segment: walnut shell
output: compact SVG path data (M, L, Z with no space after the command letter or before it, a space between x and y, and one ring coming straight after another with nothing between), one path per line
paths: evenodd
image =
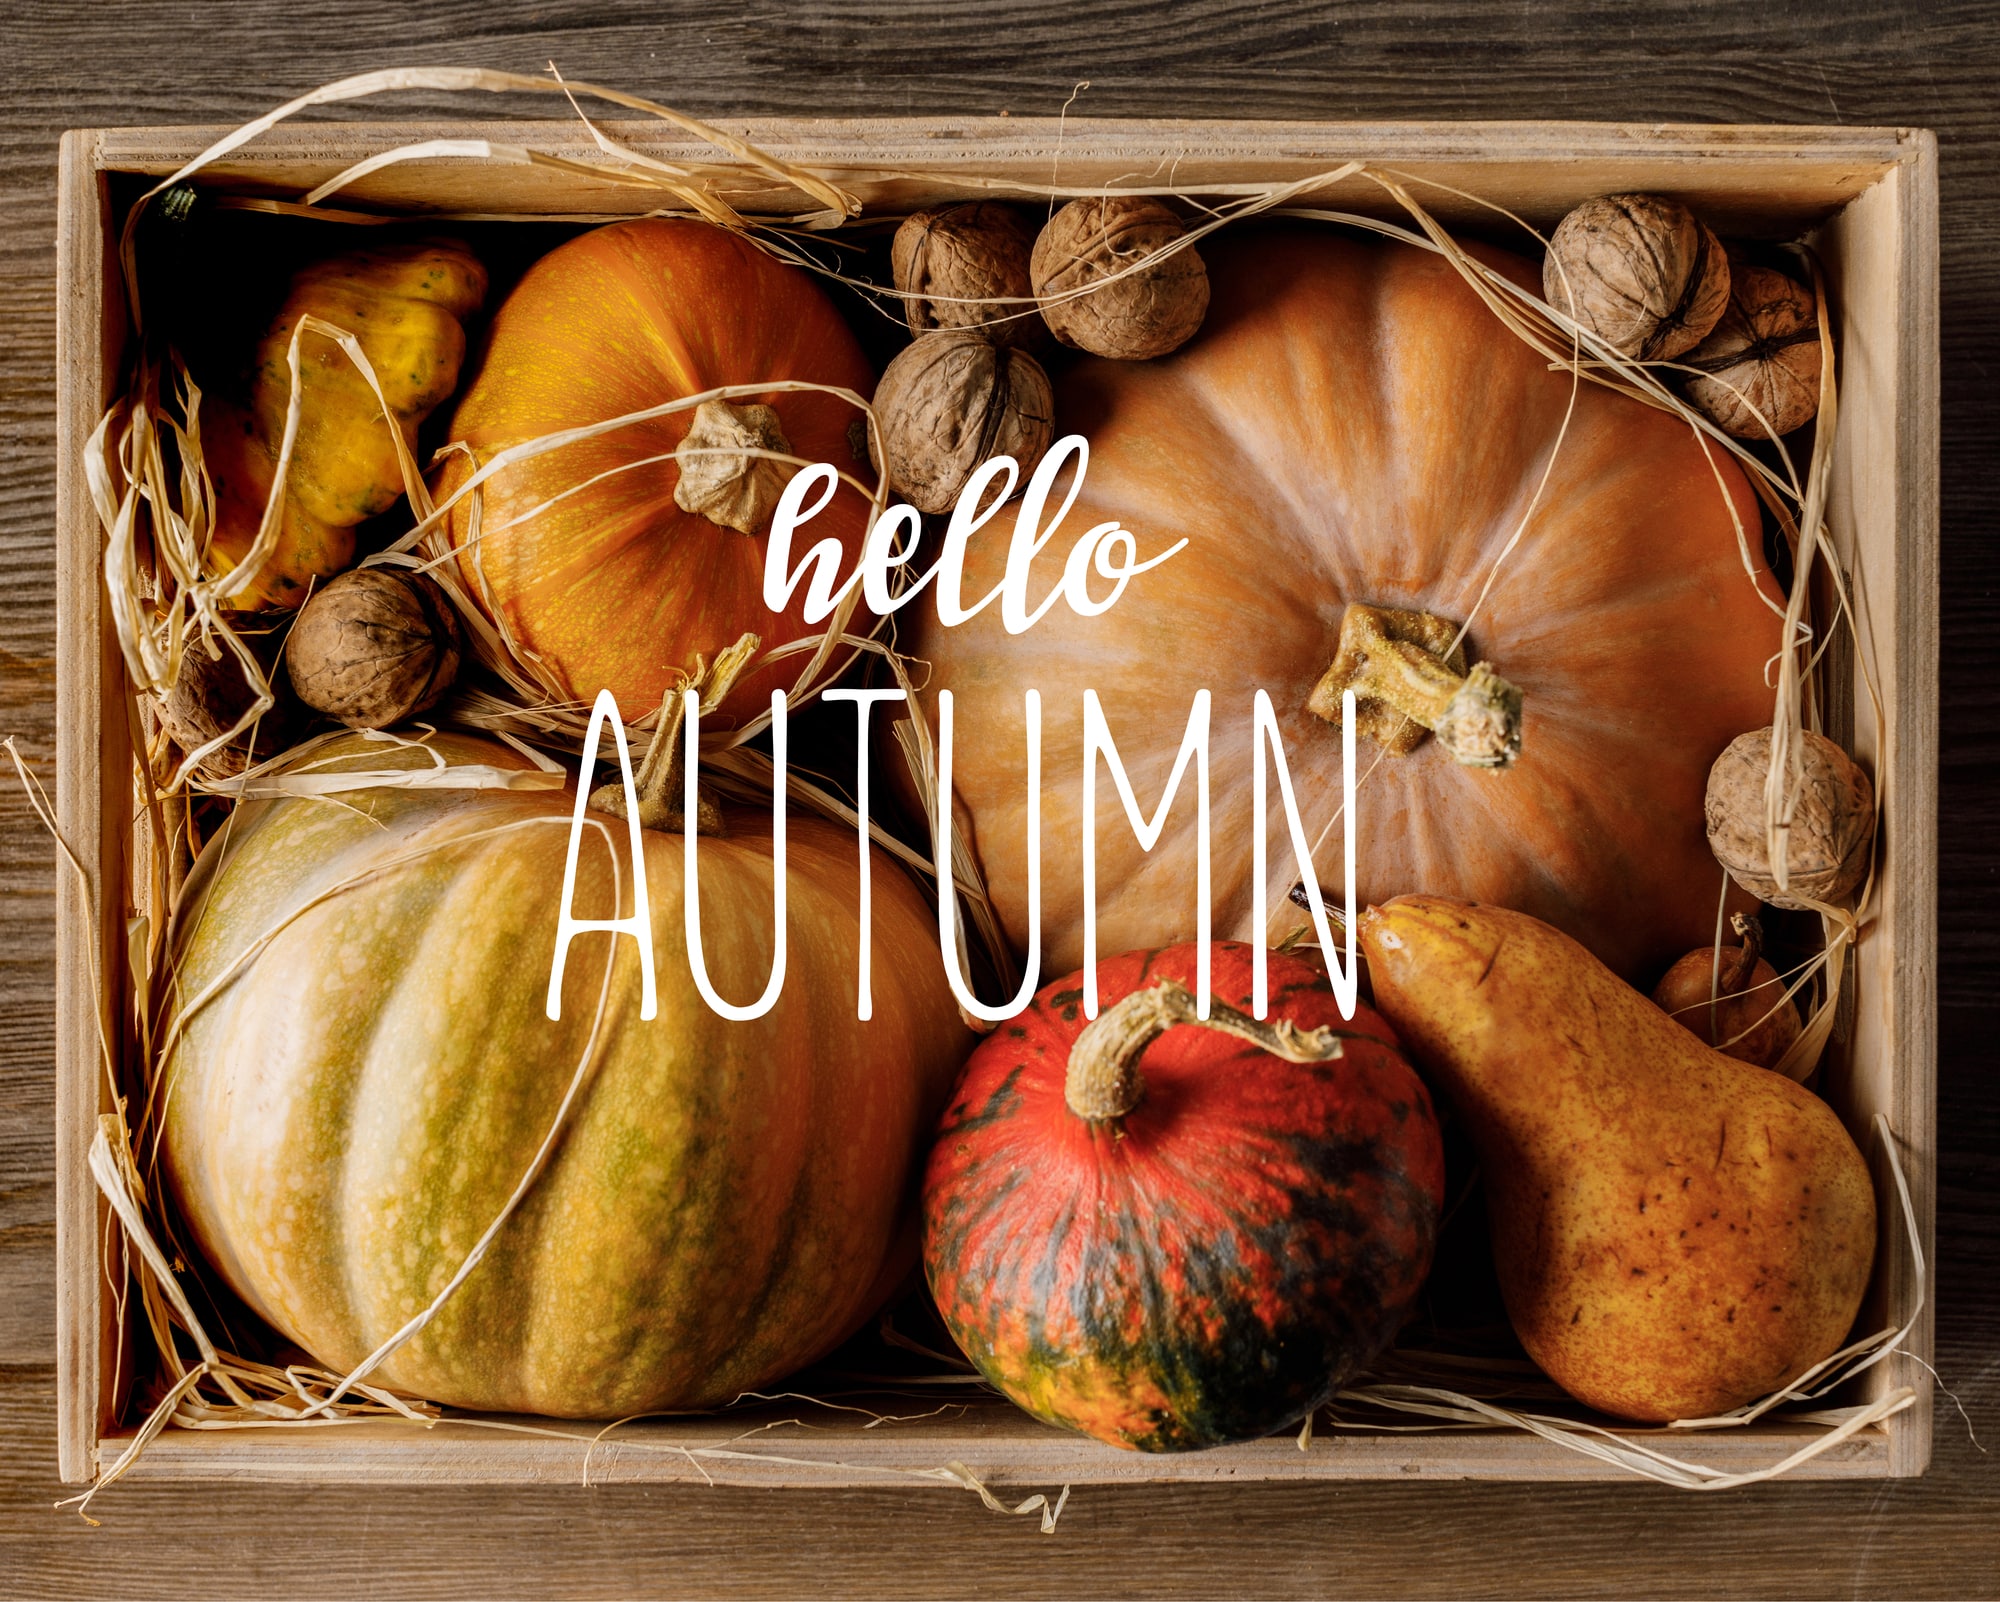
M1833 741L1807 730L1799 734L1804 746L1804 779L1798 794L1785 851L1788 886L1781 891L1772 872L1765 831L1764 789L1771 756L1772 730L1765 728L1738 736L1714 763L1707 784L1705 806L1708 840L1718 861L1739 885L1762 900L1781 908L1810 911L1809 900L1835 905L1852 893L1866 872L1874 826L1873 788L1866 774Z
M178 677L164 696L153 698L153 707L163 726L185 755L232 729L257 699L240 662L228 645L218 640L219 657L211 657L207 645L191 640L183 653ZM230 777L282 750L297 709L282 675L274 671L276 651L270 641L270 618L240 613L229 620L265 670L275 701L258 722L254 743L243 736L210 754L201 765L203 771L217 777Z
M1204 262L1191 246L1131 270L1186 234L1181 221L1162 203L1145 197L1122 196L1076 199L1054 215L1037 238L1031 258L1032 283L1048 327L1062 343L1113 359L1142 360L1164 355L1179 347L1200 328L1208 306L1209 284Z
M1715 329L1682 360L1703 372L1686 383L1686 398L1727 433L1740 438L1768 438L1766 424L1780 436L1796 430L1817 415L1823 360L1814 292L1782 273L1771 269L1738 264L1727 309Z
M976 201L913 214L901 224L892 242L891 259L895 288L905 296L904 311L913 335L940 328L982 328L995 343L1031 349L1046 339L1047 330L1034 305L1030 262L1035 232L1017 209L999 201Z
M1627 356L1640 361L1667 360L1697 345L1723 315L1729 299L1730 271L1725 252L1714 234L1682 204L1658 195L1626 194L1600 197L1582 203L1565 216L1552 236L1542 278L1547 301Z
M883 373L874 398L891 482L916 509L929 513L948 513L974 471L994 456L1013 456L1024 482L1053 441L1053 391L1046 372L1032 356L1014 347L996 345L980 331L961 329L927 332L898 355Z
M446 693L458 673L463 646L459 624L439 585L424 575L383 567L367 567L338 576L317 593L301 611L288 639L285 655L292 684L301 702L354 728L382 729L428 709Z

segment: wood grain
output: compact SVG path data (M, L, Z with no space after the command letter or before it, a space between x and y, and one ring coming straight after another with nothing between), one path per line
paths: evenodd
M66 1478L88 1473L87 1457L77 1449L77 1432L99 1429L109 1417L106 1365L117 1344L96 1262L106 1208L81 1161L110 1095L102 1068L105 1044L119 1038L97 977L117 973L124 896L125 784L107 786L101 776L130 771L123 714L122 661L104 634L100 565L79 541L57 541L58 632L56 821L75 859L57 877L57 939L62 951L55 1009L57 1058L78 1070L58 1077L56 1202L59 1218L57 1349L74 1382L65 1387L61 1458ZM58 527L78 528L93 516L81 451L114 390L118 339L107 310L107 258L111 246L107 195L84 134L68 134L62 142L57 269L58 348L78 355L58 386L56 513Z
M1337 123L1274 121L955 116L946 118L728 118L716 126L795 166L830 173L873 214L913 210L984 194L1006 199L1095 194L1108 185L1159 184L1226 195L1228 185L1304 184L1293 204L1363 213L1408 224L1407 215L1370 175L1338 173L1357 160L1404 175L1432 214L1454 226L1491 229L1496 220L1479 196L1497 198L1533 225L1551 229L1580 193L1667 185L1724 232L1795 238L1861 194L1893 163L1916 163L1923 153L1894 129L1562 124L1562 158L1552 162L1545 123ZM205 182L291 201L363 160L449 137L525 145L578 168L498 166L449 156L401 161L353 181L327 203L388 210L544 212L558 216L624 214L647 205L626 185L576 169L605 168L605 158L579 123L539 118L506 122L362 122L338 129L289 122L203 168ZM233 131L219 127L100 131L94 138L101 167L165 178ZM714 162L714 147L676 129L621 115L600 124L604 133L648 157L695 169ZM818 210L822 203L781 181L737 174L721 184L720 196L746 213L781 216ZM953 183L967 174L981 181L971 192Z
M1920 1233L1928 1237L1934 1204L1936 891L1937 545L1936 414L1938 341L1910 333L1936 327L1935 147L1919 139L1922 155L1841 213L1819 236L1827 271L1840 287L1842 368L1832 511L1833 545L1862 622L1841 723L1881 787L1883 865L1877 929L1859 942L1852 964L1852 1027L1828 1054L1821 1088L1859 1135L1879 1113L1898 1137ZM1904 1233L1890 1230L1878 1257L1868 1316L1875 1325L1906 1322L1895 1310L1916 1304L1921 1267ZM1928 1416L1894 1436L1893 1457L1902 1473L1928 1460ZM1864 1141L1880 1195L1890 1195L1893 1178L1879 1140ZM1876 1396L1916 1365L1893 1361L1864 1384ZM1929 1353L1932 1307L1923 1306L1910 1333L1915 1352Z
M1194 1453L1112 1453L1086 1437L1042 1426L1003 1399L989 1395L962 1402L875 1399L873 1404L899 1422L874 1425L795 1402L709 1419L640 1421L599 1440L599 1427L524 1417L492 1421L521 1428L521 1434L468 1423L425 1428L394 1420L351 1425L338 1431L163 1431L135 1471L135 1478L310 1480L374 1485L664 1482L691 1485L784 1487L814 1495L826 1491L829 1477L814 1465L836 1464L856 1485L896 1485L956 1461L1012 1499L1040 1490L1175 1483L1380 1479L1604 1481L1604 1465L1518 1430L1441 1438L1320 1431L1302 1451L1291 1434ZM1805 1448L1825 1432L1809 1426L1779 1423L1758 1430L1718 1433L1690 1449L1685 1436L1637 1433L1657 1450L1696 1452L1701 1461L1725 1472L1754 1472ZM1809 1479L1881 1479L1909 1447L1872 1428L1842 1441L1794 1471ZM101 1461L114 1463L131 1437L100 1442Z
M1999 670L2000 533L1988 466L2000 412L2000 10L1991 4L1480 5L1433 0L1161 6L1128 0L901 8L866 0L801 5L601 3L567 14L515 0L400 6L255 0L228 13L106 1L11 8L0 164L0 726L53 777L54 195L57 134L70 125L240 121L313 84L390 61L464 61L534 72L546 62L707 115L1057 112L1078 80L1091 80L1071 115L1348 118L1539 117L1925 125L1940 134L1943 471L1940 998L1937 1364L1991 1445L2000 1440L2000 1077L1991 1073L2000 924L1985 913L2000 869L2000 712L1988 687ZM1650 1488L1419 1485L1093 1488L1073 1496L1053 1539L949 1489L812 1493L690 1488L388 1489L130 1486L106 1494L96 1532L49 1510L55 1497L51 854L11 782L0 782L0 1595L17 1596L792 1594L1200 1595L1994 1595L2000 1584L2000 1474L1941 1396L1933 1470L1923 1480L1863 1487L1790 1485L1701 1500ZM394 100L395 115L545 114L542 105Z
M1824 1090L1891 1184L1871 1123L1882 1115L1902 1146L1919 1240L1932 1237L1935 734L1936 149L1929 133L1752 125L1234 123L1027 118L751 119L728 128L781 162L820 171L874 212L966 200L994 181L1029 196L1057 153L1065 192L1094 192L1133 173L1166 170L1191 195L1291 179L1299 205L1399 214L1398 204L1352 165L1384 168L1477 227L1488 221L1472 192L1547 227L1587 196L1638 188L1698 198L1716 220L1750 205L1784 233L1822 230L1845 355L1835 542L1855 588L1865 680L1892 711L1886 745L1862 704L1858 752L1881 778L1888 849L1878 912L1853 961L1855 1036L1827 1054ZM86 1156L103 1099L95 973L113 972L123 928L118 816L129 803L120 674L96 597L101 535L81 489L83 443L108 399L124 299L108 278L104 170L174 174L229 137L226 128L67 133L59 195L58 631L79 647L58 652L59 812L83 873L104 899L93 914L78 893L58 899L57 1107L59 1463L71 1482L118 1461L123 1443L98 1441L114 1414L112 1360L125 1349L96 1272L102 1234ZM1303 1453L1283 1441L1186 1456L1125 1459L1042 1429L1003 1403L874 1433L820 1429L785 1455L834 1458L868 1480L922 1472L957 1460L1004 1484L1395 1476L1592 1480L1617 1471L1529 1435L1332 1436ZM347 191L342 200L478 214L600 214L649 204L607 178L585 131L572 122L430 123L286 127L204 170L226 183L290 198L385 152L432 147L447 137L525 146L573 164L552 170L431 156L400 163ZM412 1439L401 1429L161 1435L136 1471L147 1476L509 1482L571 1473L572 1448L468 1426ZM1930 1327L1910 1236L1886 1229L1867 1326L1910 1329L1898 1356L1867 1371L1851 1399L1870 1403L1901 1390L1916 1404L1793 1471L1804 1477L1920 1474L1930 1453ZM601 1455L619 1477L822 1488L825 1475L790 1463L692 1455L719 1440L712 1423L663 1420L624 1431ZM1811 1434L1773 1422L1705 1440L1701 1456L1717 1469L1761 1468L1805 1447ZM619 142L678 168L706 164L711 147L674 128L618 123ZM733 175L723 193L743 210L784 215L821 204L785 183ZM754 1414L727 1427L752 1434L765 1426Z

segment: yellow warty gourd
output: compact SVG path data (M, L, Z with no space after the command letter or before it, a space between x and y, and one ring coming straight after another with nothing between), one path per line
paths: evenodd
M285 302L258 345L247 409L219 400L204 404L201 429L204 457L215 484L217 527L210 551L218 569L228 572L250 555L275 476L291 391L289 349L300 320L308 315L352 334L366 355L404 440L412 445L421 422L456 388L466 346L464 322L481 306L487 285L485 268L463 245L450 241L431 242L350 252L309 266L295 276ZM234 604L251 610L298 605L311 582L343 570L354 557L354 526L389 509L405 491L395 444L374 389L337 342L310 329L300 339L301 412L288 472L277 545Z

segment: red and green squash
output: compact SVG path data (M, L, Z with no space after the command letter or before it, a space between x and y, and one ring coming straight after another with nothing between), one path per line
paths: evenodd
M923 1186L924 1268L944 1322L983 1375L1034 1416L1128 1449L1169 1452L1258 1437L1297 1421L1391 1343L1428 1272L1442 1202L1443 1154L1430 1100L1387 1026L1364 1005L1346 1022L1318 970L1295 956L1270 955L1268 1023L1334 1031L1342 1054L1326 1062L1289 1062L1237 1037L1184 1023L1148 1038L1122 1033L1122 1093L1097 1110L1128 1106L1121 1116L1082 1116L1075 1109L1085 1027L1080 976L1053 983L974 1052L932 1151ZM1199 947L1186 946L1100 962L1100 1024L1172 981L1193 990ZM1224 942L1212 946L1214 1000L1250 1011L1252 947Z

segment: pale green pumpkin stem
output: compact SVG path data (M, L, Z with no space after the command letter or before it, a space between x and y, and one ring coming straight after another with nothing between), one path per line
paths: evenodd
M1464 673L1458 652L1449 647L1458 630L1428 613L1350 604L1344 613L1336 656L1308 699L1308 710L1337 726L1342 718L1342 691L1353 689L1357 705L1357 733L1402 756L1420 744L1426 731L1434 732L1452 759L1470 767L1506 768L1518 757L1521 748L1523 693L1482 661Z
M664 695L659 721L634 780L641 827L683 833L685 690L692 688L698 691L704 716L718 707L761 646L761 637L748 632L719 654L712 665L698 654L693 673L684 676ZM620 782L600 786L590 794L589 807L619 818L625 815L624 789ZM725 832L721 811L697 789L696 833L719 836Z
M1194 994L1176 980L1163 979L1118 1001L1085 1026L1072 1047L1067 1064L1065 1100L1073 1113L1097 1123L1122 1118L1137 1106L1144 1092L1137 1061L1154 1039L1176 1025L1191 1024L1239 1038L1287 1061L1307 1064L1341 1057L1343 1042L1330 1027L1304 1031L1285 1019L1264 1023L1217 1000L1211 1000L1209 1017L1200 1018Z

